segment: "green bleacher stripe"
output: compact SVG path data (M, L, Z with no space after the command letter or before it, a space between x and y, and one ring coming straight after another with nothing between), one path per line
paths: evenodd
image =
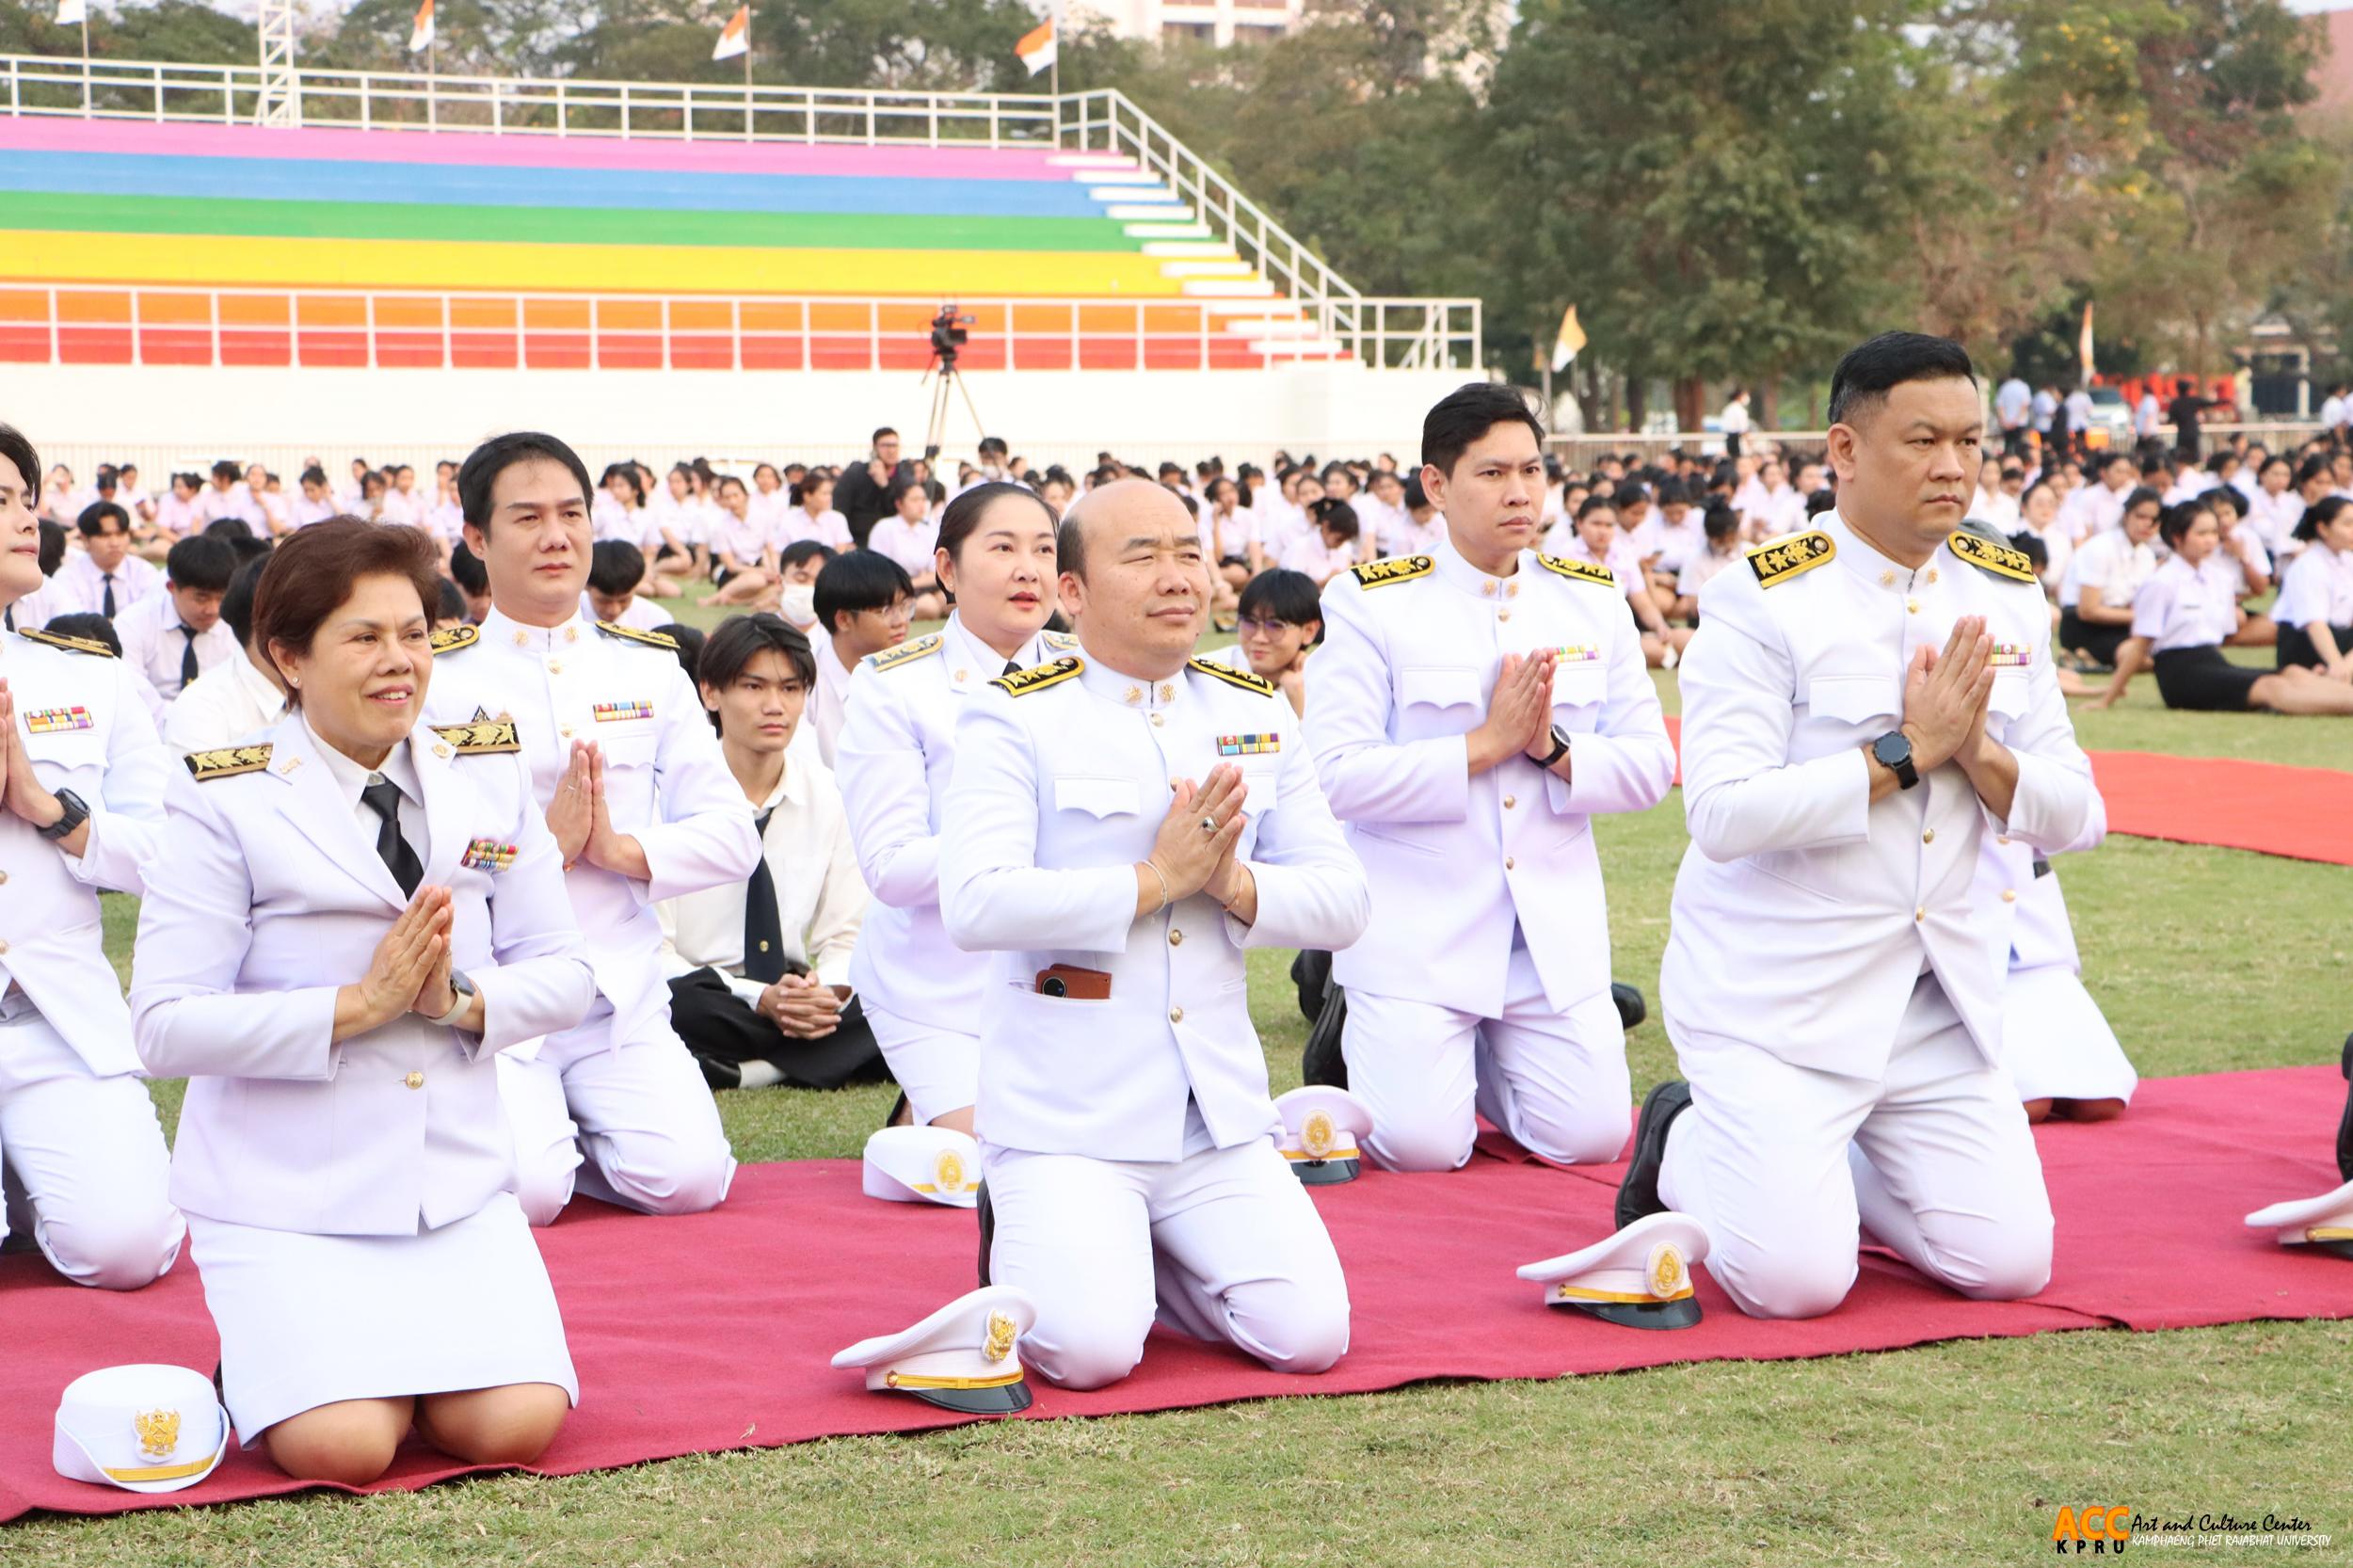
M1111 219L980 216L863 215L667 211L146 198L0 192L0 227L35 231L232 236L807 248L1137 252L1141 245Z

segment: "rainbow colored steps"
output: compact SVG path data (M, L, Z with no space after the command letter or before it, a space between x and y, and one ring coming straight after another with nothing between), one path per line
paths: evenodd
M1297 353L1297 314L1170 194L1122 160L1034 148L814 146L147 123L0 117L0 360L79 362L901 369L927 359L924 326L942 300L979 301L966 364L973 368L1262 366L1267 335ZM1288 315L1280 330L1254 336L1247 318Z

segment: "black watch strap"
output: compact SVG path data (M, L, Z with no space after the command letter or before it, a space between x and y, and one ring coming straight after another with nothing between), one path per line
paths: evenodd
M1554 767L1571 750L1571 737L1555 725L1550 731L1553 742L1551 749L1540 765L1548 770Z
M86 803L72 791L57 791L55 795L63 808L63 814L56 823L36 831L41 839L55 841L69 836L91 815Z
M1875 740L1871 748L1873 757L1896 776L1900 790L1910 790L1919 783L1919 776L1913 760L1909 740L1899 729L1886 733Z

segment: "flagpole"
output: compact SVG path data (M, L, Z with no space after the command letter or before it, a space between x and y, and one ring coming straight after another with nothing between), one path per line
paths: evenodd
M438 26L434 35L427 40L428 64L428 129L438 129L438 86L437 77Z
M88 118L92 112L92 88L90 73L90 56L87 3L80 20L82 65L82 89L84 117Z
M755 139L754 122L752 65L747 22L743 57L744 68L745 115L745 138L747 142Z

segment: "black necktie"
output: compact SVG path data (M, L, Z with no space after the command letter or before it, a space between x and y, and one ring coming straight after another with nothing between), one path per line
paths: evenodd
M760 813L756 820L756 832L760 838L761 853L745 885L745 907L744 943L744 970L746 978L767 985L783 978L786 970L779 906L774 878L765 858L764 835L774 810Z
M114 587L114 575L110 572L103 574L104 585L102 606L102 614L111 619L117 613L117 604Z
M198 658L193 640L199 633L193 629L182 624L178 629L185 640L181 663L180 679L182 690L197 679L200 672Z
M376 851L400 886L405 896L413 896L423 880L424 871L415 852L402 835L398 824L399 787L387 778L363 786L361 800L383 820L376 839Z
M1017 673L1021 667L1018 662L1008 658L1001 675L1008 676Z

